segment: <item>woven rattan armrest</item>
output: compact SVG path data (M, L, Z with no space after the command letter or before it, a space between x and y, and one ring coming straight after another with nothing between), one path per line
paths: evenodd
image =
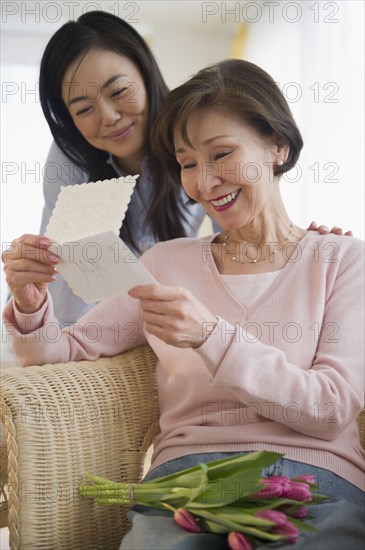
M8 465L8 484L10 548L26 550L117 549L126 529L126 508L113 508L98 506L90 499L79 496L78 489L85 472L91 472L116 481L140 481L146 451L159 430L158 418L159 414L155 378L156 357L150 347L143 346L117 356L90 361L9 369L1 374L1 420L4 424L7 437Z

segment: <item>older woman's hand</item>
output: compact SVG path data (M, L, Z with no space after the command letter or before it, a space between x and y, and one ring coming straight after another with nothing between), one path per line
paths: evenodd
M196 299L190 291L184 288L159 285L136 286L129 291L129 296L141 300L142 318L145 323L146 331L162 340L167 344L182 348L198 348L212 332L217 323L216 317L200 302Z
M24 313L33 313L40 309L45 300L48 284L55 279L57 271L55 266L60 261L59 257L47 251L52 242L44 237L30 234L26 234L17 239L12 242L10 248L3 252L2 257L7 283L12 293L17 306L20 311Z

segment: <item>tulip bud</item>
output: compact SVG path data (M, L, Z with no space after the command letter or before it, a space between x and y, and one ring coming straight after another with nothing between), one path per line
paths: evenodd
M275 485L273 484L263 489L252 495L262 499L267 500L278 498L282 497L282 489L280 485Z
M289 483L282 487L282 497L300 501L311 501L312 497L310 489L306 483L291 481Z
M280 527L286 524L287 522L287 518L286 514L277 510L271 510L267 509L267 510L264 509L259 511L255 513L255 516L273 522L275 525L275 527Z
M242 533L233 531L234 532L229 533L227 540L230 549L233 550L252 550L255 548L254 547L248 538Z
M294 513L290 513L290 516L294 518L301 519L305 518L308 514L308 507L306 506L300 506Z
M184 529L190 532L202 532L203 530L195 517L188 511L182 508L179 508L174 513L174 519L177 524Z
M289 482L290 480L290 478L286 476L272 476L268 477L265 477L262 481L268 482L271 483L285 484Z
M264 499L272 499L277 498L282 496L282 486L281 482L271 481L271 478L264 478L260 479L260 483L262 483L266 486L252 495Z
M276 534L279 534L285 536L286 541L290 544L294 544L296 543L299 536L299 531L296 526L289 522L284 525L280 527L275 528L272 532Z

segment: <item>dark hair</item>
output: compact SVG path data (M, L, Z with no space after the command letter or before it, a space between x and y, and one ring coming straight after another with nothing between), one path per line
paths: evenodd
M112 166L106 162L110 154L91 146L77 129L62 99L62 84L65 73L72 62L92 49L112 51L127 57L134 63L140 72L146 88L148 103L148 127L152 128L154 122L168 93L168 89L164 81L153 54L144 40L133 27L121 19L106 12L95 11L85 13L75 21L71 21L63 25L50 39L42 57L40 71L40 99L43 112L55 141L71 161L87 173L90 181L112 178L118 176ZM152 175L152 199L147 209L146 224L150 224L153 232L157 240L166 240L185 235L183 224L185 207L182 202L179 185L169 180L151 149L151 137L150 132L146 137L146 150ZM128 243L138 250L137 245L130 230L128 211L119 235Z
M166 165L168 173L175 178L180 171L180 167L175 158L173 137L175 128L180 131L183 139L190 145L187 133L187 124L189 116L197 109L203 107L213 107L245 122L263 136L271 136L275 134L277 142L290 145L288 158L282 166L275 166L274 175L281 175L293 167L296 163L303 145L303 141L284 96L270 75L254 64L245 60L229 59L201 70L186 82L169 93L161 113L154 126L152 135L154 151Z

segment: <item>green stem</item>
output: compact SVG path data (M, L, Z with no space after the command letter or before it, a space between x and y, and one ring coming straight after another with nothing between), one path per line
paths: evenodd
M176 510L177 509L172 506L164 502L163 504L162 502L163 507L167 509L168 509L174 513Z

